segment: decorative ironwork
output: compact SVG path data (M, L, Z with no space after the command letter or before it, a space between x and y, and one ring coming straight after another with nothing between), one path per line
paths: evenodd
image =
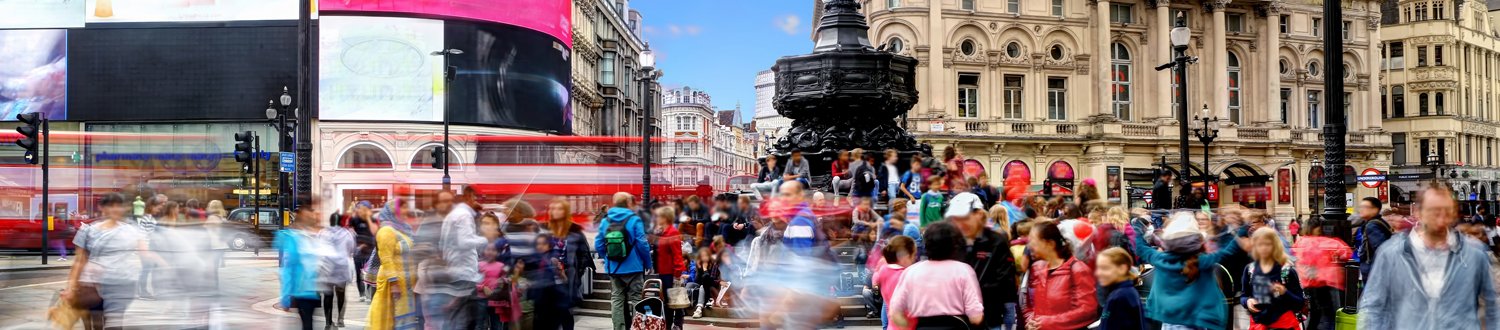
M779 114L793 120L792 127L771 146L771 153L784 155L798 149L813 162L814 176L818 176L827 166L817 166L823 158L839 151L860 148L868 150L896 149L907 155L914 153L931 154L931 146L920 143L898 123L897 118L907 112L916 103L915 72L919 62L914 58L872 48L867 38L868 26L856 0L826 0L817 33L816 45L812 54L782 57L771 70L776 72L776 94L772 102ZM984 51L975 51L976 56L983 58Z

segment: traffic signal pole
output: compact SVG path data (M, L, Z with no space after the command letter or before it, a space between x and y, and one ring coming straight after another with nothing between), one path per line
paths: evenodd
M41 216L44 221L42 239L42 257L41 261L43 265L48 265L49 236L53 226L53 219L50 215L49 192L49 165L48 154L50 143L50 135L49 120L42 118L41 121L41 135L40 133L42 151L40 155L41 179Z

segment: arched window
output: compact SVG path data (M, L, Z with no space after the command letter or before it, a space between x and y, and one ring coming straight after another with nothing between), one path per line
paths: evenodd
M1435 94L1434 104L1435 104L1436 115L1445 115L1445 106L1444 93L1439 92Z
M1321 72L1320 73L1321 66L1319 62L1314 60L1315 61L1309 61L1306 66L1307 71L1309 76L1316 77L1320 76Z
M1392 102L1392 118L1402 118L1405 116L1404 111L1405 107L1404 100L1404 88L1399 85L1393 87L1391 92Z
M433 151L441 146L441 144L435 144L421 147L413 156L410 166L411 169L437 169L432 166L437 159L433 155ZM445 155L450 169L456 169L461 165L462 161L456 158L451 149Z
M367 143L363 143L352 146L339 156L338 169L393 169L394 167L390 155L384 150L373 144Z
M1021 56L1021 52L1020 47L1018 43L1013 41L1006 45L1006 56L1013 58L1018 58Z
M888 42L888 50L892 53L901 53L904 48L904 42L900 38L896 37L892 37Z
M1112 84L1112 96L1113 112L1116 117L1122 120L1131 120L1131 60L1129 51L1124 44L1114 42L1112 56L1112 70L1111 74Z
M1389 107L1387 103L1389 100L1388 92L1387 89L1382 87L1380 90L1380 103L1382 114L1382 118L1386 119L1390 118Z
M1278 63L1279 67L1279 73L1283 75L1289 74L1288 73L1290 63L1287 59L1283 58L1281 58Z
M1428 105L1429 97L1427 93L1420 93L1418 101L1419 101L1419 116L1425 116L1429 115L1429 109Z
M1230 52L1227 55L1228 70L1228 104L1230 120L1237 124L1243 124L1241 112L1241 66L1240 61L1234 53Z
M960 48L960 52L964 55L970 56L974 55L975 51L976 51L976 47L975 43L971 40L966 40L961 41Z
M1061 45L1053 44L1050 50L1050 55L1053 60L1057 61L1061 61L1064 56L1064 51Z

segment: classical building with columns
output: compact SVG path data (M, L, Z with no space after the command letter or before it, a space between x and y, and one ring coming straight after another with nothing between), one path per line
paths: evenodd
M1133 205L1143 205L1154 171L1163 167L1179 173L1179 139L1173 70L1153 70L1173 58L1168 38L1172 18L1181 12L1193 34L1186 54L1201 58L1186 71L1190 115L1218 118L1219 136L1207 149L1209 160L1204 164L1204 146L1190 132L1191 178L1215 178L1204 190L1218 205L1241 204L1274 212L1281 220L1311 213L1321 205L1320 171L1312 167L1323 152L1321 131L1326 95L1323 79L1345 79L1348 111L1348 172L1371 168L1389 170L1392 146L1378 113L1377 70L1380 39L1380 2L1363 0L1347 1L1343 22L1323 22L1320 0L1239 0L1179 1L1153 0L872 0L863 2L873 43L918 59L917 80L920 99L906 119L907 128L938 150L951 146L988 169L995 183L1012 166L1030 171L1033 181L1064 193L1086 177L1096 179L1107 194ZM1323 24L1341 24L1347 41L1344 53L1328 56L1322 52ZM1348 69L1343 77L1325 77L1325 64L1333 58ZM1382 189L1350 185L1354 197L1379 196Z
M1481 1L1392 1L1396 6L1387 7L1382 20L1383 51L1380 71L1383 78L1379 85L1381 112L1393 141L1392 173L1393 196L1411 197L1435 171L1453 184L1458 198L1465 206L1462 212L1468 214L1477 206L1496 207L1489 204L1499 196L1500 175L1495 156L1500 113L1495 107L1500 79L1496 63L1500 61L1500 31L1491 21L1494 8Z

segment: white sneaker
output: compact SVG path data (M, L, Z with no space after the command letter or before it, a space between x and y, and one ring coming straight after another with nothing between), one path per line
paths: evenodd
M696 308L692 316L694 319L702 318L703 310L704 309L700 306Z

